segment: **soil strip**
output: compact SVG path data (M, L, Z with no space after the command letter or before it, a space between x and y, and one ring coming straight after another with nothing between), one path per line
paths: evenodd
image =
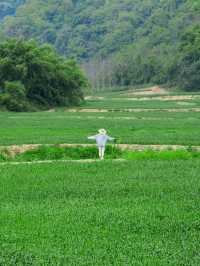
M44 164L61 163L93 163L102 162L102 160L96 159L83 159L79 160L51 160L35 161L13 162L6 162L0 163L0 166L7 165L23 165L40 164ZM123 162L127 160L123 159L111 159L110 160L106 160L106 161L119 162Z
M139 95L137 96L144 95L148 95L167 94L167 90L165 90L165 89L158 86L154 86L149 88L143 89L138 90L140 89L136 90L138 91L131 90L133 91L128 91L124 93L121 94L123 95L131 96L134 95Z
M90 108L92 109L68 109L64 110L67 112L82 113L99 113L116 112L153 112L157 111L162 112L200 112L200 108L179 108L161 109L143 109L139 108L133 109L96 109Z
M112 100L118 100L122 101L120 100L135 101L150 101L154 100L165 101L182 101L189 100L200 99L200 95L181 95L177 96L163 96L147 97L142 97L138 98L134 97L130 98L112 98Z

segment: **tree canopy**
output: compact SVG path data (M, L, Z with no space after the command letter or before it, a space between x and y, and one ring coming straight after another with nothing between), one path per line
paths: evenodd
M62 106L79 105L83 99L83 94L82 89L87 86L87 81L79 67L78 67L74 61L68 61L57 55L53 48L47 45L38 46L34 41L21 41L12 39L1 44L0 47L0 104L9 110L14 111L24 111L48 108L58 106Z
M104 57L115 52L120 50L123 46L137 43L144 37L148 38L151 43L157 44L163 42L167 43L171 40L176 41L179 30L192 23L189 9L197 7L198 1L190 0L111 0L51 0L17 1L9 0L8 3L15 2L16 9L15 16L7 16L2 25L2 31L8 36L28 39L33 38L42 43L46 42L52 44L56 47L57 51L67 56L74 56L81 59L86 59L98 56Z
M194 31L198 34L197 28L200 20L200 4L199 0L90 0L33 0L28 1L24 0L4 0L4 7L6 3L15 10L13 11L14 16L7 14L1 23L0 38L7 37L14 37L27 40L33 38L39 43L48 43L54 46L58 53L63 55L68 58L76 58L82 63L91 62L88 75L93 79L97 79L118 85L141 84L150 82L155 83L167 83L189 89L197 89L199 71L197 55L188 59L189 53L194 53L198 54L198 37L194 45L191 39L188 40L190 49L185 49L183 40ZM109 66L105 71L102 66L108 65L105 61L109 62ZM187 75L183 72L187 69Z

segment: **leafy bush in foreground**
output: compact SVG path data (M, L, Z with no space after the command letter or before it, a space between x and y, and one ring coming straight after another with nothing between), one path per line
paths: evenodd
M17 154L14 160L20 161L24 161L45 160L53 160L72 159L76 160L81 159L97 159L98 157L98 151L96 147L70 147L50 146L42 146L37 149L27 151L23 153ZM121 157L122 152L118 149L114 147L110 146L106 146L106 158L117 158Z

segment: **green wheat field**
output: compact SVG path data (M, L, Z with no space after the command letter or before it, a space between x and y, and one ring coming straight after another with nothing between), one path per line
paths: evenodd
M76 112L63 109L49 110L52 112L18 113L0 112L0 143L1 147L0 164L0 195L1 199L0 210L0 265L4 266L21 265L32 265L36 266L57 265L102 265L167 266L200 266L200 152L194 151L192 146L200 146L200 101L198 97L176 100L162 100L155 95L147 100L135 95L133 101L121 92L98 93L99 98L92 98L84 103ZM118 144L161 145L185 145L187 150L145 151L121 151L114 145L108 147L105 161L98 161L95 147L57 148L57 144L90 144L86 137L93 134L100 128L106 128L109 134L117 139ZM13 158L5 156L5 149L14 144L44 144L38 149L18 154ZM174 95L181 96L180 91ZM171 96L170 91L165 94ZM55 144L54 147L46 144Z

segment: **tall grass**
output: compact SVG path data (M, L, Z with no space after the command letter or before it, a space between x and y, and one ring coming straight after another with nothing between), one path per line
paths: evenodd
M71 147L49 146L45 145L38 148L20 153L19 153L14 156L10 155L8 150L5 149L0 152L0 162L11 161L26 161L59 160L69 160L92 159L98 159L98 151L96 147ZM152 150L136 151L123 151L118 148L114 146L108 145L106 148L105 159L115 159L120 158L128 160L177 160L175 159L187 160L196 158L200 158L200 152L194 150L189 148L188 150L178 150L174 151L172 150L156 151Z
M14 157L10 155L8 151L4 150L5 151L0 152L0 161L22 161L53 160L66 160L93 159L97 159L98 157L98 151L97 147L71 147L49 146L45 145L38 148L16 154ZM121 157L122 153L122 151L115 147L107 145L106 149L106 153L105 158L108 159L113 159Z

